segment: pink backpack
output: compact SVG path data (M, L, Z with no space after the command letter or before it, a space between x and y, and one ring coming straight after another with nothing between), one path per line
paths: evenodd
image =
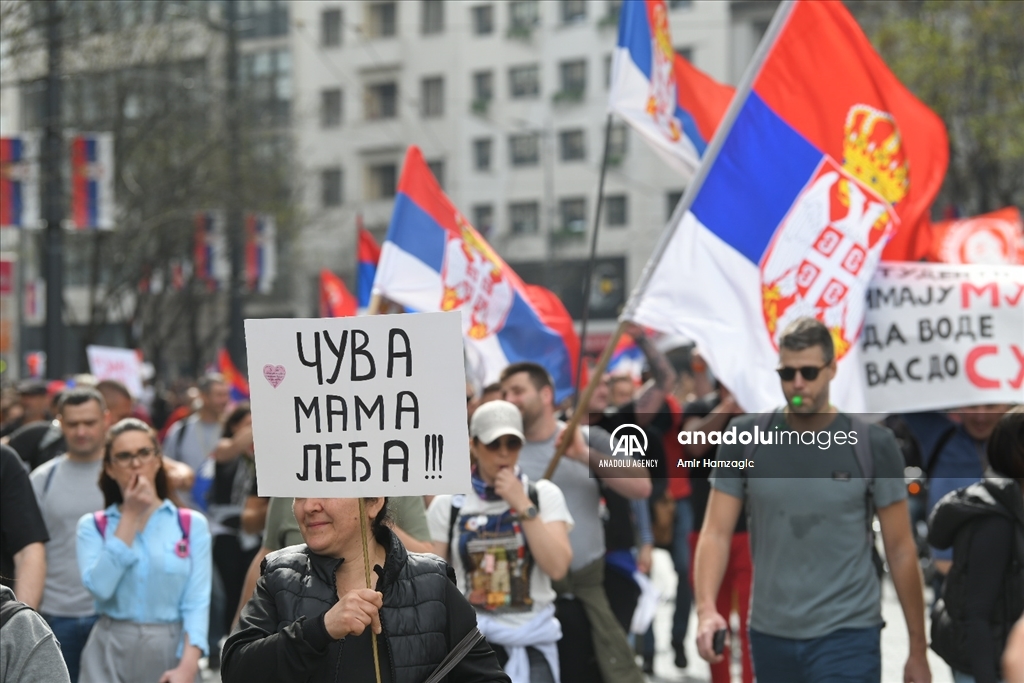
M178 522L182 533L182 537L175 546L175 551L178 556L182 558L188 557L189 553L189 535L191 523L191 511L187 509L178 508L177 513ZM105 533L108 521L105 511L101 510L93 513L93 520L100 535L105 541Z

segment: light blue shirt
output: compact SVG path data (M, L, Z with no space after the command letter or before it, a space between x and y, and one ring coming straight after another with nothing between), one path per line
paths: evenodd
M92 514L84 515L77 524L77 556L84 586L95 598L98 613L114 619L142 623L182 623L190 644L200 648L204 655L208 654L208 627L212 572L211 537L207 521L199 512L191 511L188 557L182 558L176 554L176 546L182 538L176 507L167 499L149 517L143 532L137 534L131 547L115 536L122 513L115 504L106 509L107 521L105 537L101 537ZM182 655L184 638L178 647L177 657Z

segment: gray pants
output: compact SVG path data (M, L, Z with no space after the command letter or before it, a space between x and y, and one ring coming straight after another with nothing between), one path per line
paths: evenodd
M101 616L92 630L81 655L79 683L156 683L165 671L175 668L179 662L176 652L182 637L182 627L180 623L162 624L145 624L111 619L107 616Z

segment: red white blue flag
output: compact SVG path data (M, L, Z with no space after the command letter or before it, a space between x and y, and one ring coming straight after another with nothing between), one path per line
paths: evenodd
M381 249L370 232L364 228L361 214L357 219L358 240L357 255L357 275L356 280L357 286L358 308L363 309L368 307L372 296L373 284L376 274L377 267L380 257Z
M664 0L625 0L620 11L618 43L614 54L609 102L609 108L636 129L668 164L687 180L693 176L712 136L734 93L733 88L719 83L695 68L685 59L674 52Z
M71 224L76 229L114 229L114 208L113 185L114 162L113 135L109 133L89 133L74 136L71 141Z
M223 224L223 215L216 211L202 211L196 213L194 220L195 230L193 260L193 272L196 279L205 284L208 291L216 291L229 278L229 268Z
M918 230L942 182L948 162L948 142L943 122L897 81L841 2L795 2L781 5L752 67L680 208L670 232L646 270L622 318L695 340L718 378L730 388L746 411L764 411L783 402L775 371L779 333L795 318L814 315L830 329L840 363L832 400L847 411L863 408L863 393L855 343L863 323L866 287L880 259L917 260L928 249L928 231Z
M342 279L327 269L323 269L320 274L319 289L320 317L348 317L355 316L357 311L357 301L345 285Z
M39 139L37 135L23 134L22 135L0 138L0 227L29 228L37 228L40 219L39 206Z
M553 377L557 402L572 394L580 344L568 312L552 293L540 287L525 284L494 251L444 194L416 146L409 147L390 224L382 250L373 292L416 312L461 310L470 372L484 385L498 380L502 368L517 361L534 361L544 366Z
M276 228L273 216L266 214L248 213L245 217L245 269L246 287L248 291L266 294L271 292L277 272L276 243Z

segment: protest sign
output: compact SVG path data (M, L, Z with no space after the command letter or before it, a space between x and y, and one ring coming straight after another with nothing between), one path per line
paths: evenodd
M245 325L258 485L261 495L280 497L347 497L400 496L464 492L470 489L470 475L461 312L341 318L246 320Z
M876 412L902 412L932 410L959 406L1024 402L1024 267L1007 265L994 266L882 262L868 289L864 331L860 339L862 369L868 410Z
M87 349L87 355L91 373L99 380L115 380L123 383L133 397L138 398L142 395L141 361L135 350L121 348L90 345Z

